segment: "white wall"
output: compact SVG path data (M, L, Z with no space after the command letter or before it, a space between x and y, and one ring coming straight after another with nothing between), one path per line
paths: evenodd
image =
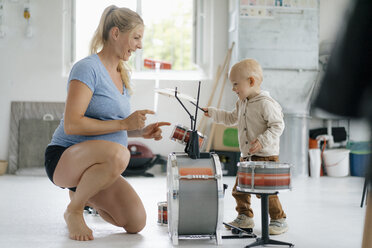
M319 20L320 24L319 29L319 41L321 42L325 40L328 40L332 41L337 35L338 31L344 24L346 17L347 12L351 6L352 0L320 0L320 11Z
M63 0L45 0L31 1L31 18L34 34L30 39L25 37L26 20L22 17L25 0L14 1L4 0L4 14L3 22L6 30L6 36L0 40L0 160L8 160L8 147L10 120L10 107L12 101L51 101L64 102L66 97L66 78L62 76L62 35L63 23L62 18ZM221 0L212 9L214 21L212 32L219 39L214 39L215 43L213 47L213 58L210 66L215 69L217 64L221 64L225 55L227 48L227 1ZM159 96L158 115L154 117L149 117L149 121L158 121L162 120L169 121L173 124L179 123L190 126L188 117L175 100ZM153 81L137 80L134 83L136 90L132 98L132 109L153 108ZM182 151L184 147L168 139L174 126L164 129L164 139L157 143L150 141L145 141L155 153L166 155L172 151ZM197 90L197 82L182 82L182 77L180 80L159 82L161 88L178 86L182 91L195 97ZM203 81L201 104L206 104L212 85L211 81Z
M31 1L31 18L34 36L30 39L25 37L26 20L23 17L23 11L24 1L8 1L4 0L4 12L3 23L5 27L6 35L4 38L0 38L0 146L0 159L7 159L10 121L10 109L11 101L64 101L66 96L65 91L65 80L62 76L62 5L63 1L55 0L45 0Z

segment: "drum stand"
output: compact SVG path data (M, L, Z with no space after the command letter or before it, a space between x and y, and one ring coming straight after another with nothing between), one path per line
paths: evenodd
M245 248L253 247L256 246L260 246L268 244L279 245L285 245L291 247L295 246L293 245L295 244L274 240L270 239L269 237L269 233L268 212L268 207L269 209L268 199L269 195L275 195L279 192L265 193L250 192L244 191L240 191L242 192L254 194L259 194L261 197L261 222L262 236L261 238L257 238L255 242L249 245L245 246ZM236 189L239 190L239 188Z
M197 117L198 109L202 110L199 106L200 86L201 82L199 81L197 97L197 102L196 104L192 103L194 104L196 108L195 113L195 117L189 112L177 95L177 88L176 86L175 93L175 97L190 117L192 133L191 131L190 136L188 143L186 144L185 151L189 156L189 157L193 159L204 158L209 158L211 157L210 153L200 153L199 146L199 136L197 131L196 128Z

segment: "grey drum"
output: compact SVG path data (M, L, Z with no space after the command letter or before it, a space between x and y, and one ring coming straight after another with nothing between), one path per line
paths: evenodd
M218 245L222 242L220 228L222 227L223 213L223 195L222 172L218 156L216 154L212 154L211 158L192 159L185 153L172 153L168 155L167 174L167 189L168 211L168 229L173 245L178 245L178 238L215 238Z

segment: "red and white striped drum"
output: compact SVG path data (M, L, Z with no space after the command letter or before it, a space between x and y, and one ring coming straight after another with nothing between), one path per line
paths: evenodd
M176 124L174 128L170 137L171 140L176 141L182 144L184 144L184 140L188 130L188 128L179 124Z
M170 138L171 140L175 141L184 145L187 145L190 139L190 135L192 132L192 130L185 126L178 124L176 125L175 125L171 135ZM199 139L199 149L201 149L203 145L205 140L206 140L206 136L199 132L198 131Z
M286 163L282 163L265 161L249 161L245 162L238 162L238 181L237 190L245 192L273 192L281 190L291 190L291 165Z

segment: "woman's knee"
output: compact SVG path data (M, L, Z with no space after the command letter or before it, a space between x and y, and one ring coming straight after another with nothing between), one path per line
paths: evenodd
M126 232L131 234L135 234L143 230L143 229L146 225L146 213L144 212L143 214L139 214L136 218L131 221L130 221L125 225L123 225L123 227L126 231Z
M111 150L110 154L107 159L108 161L108 163L110 163L114 170L114 174L120 174L127 168L130 158L130 153L128 149L124 147L125 148L121 147Z

